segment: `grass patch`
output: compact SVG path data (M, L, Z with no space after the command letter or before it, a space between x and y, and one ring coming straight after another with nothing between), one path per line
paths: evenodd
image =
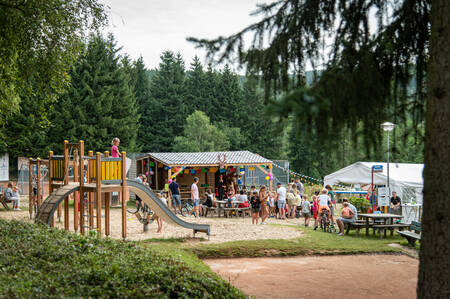
M213 273L193 254L173 246L176 242L153 246L146 246L142 242L121 241L108 238L97 238L93 236L80 236L64 231L18 221L7 221L0 219L0 297L10 298L69 297L154 297L171 298L175 297L198 298L241 298L245 295Z
M360 237L356 238L353 231L349 236L339 236L336 234L325 233L308 228L292 225L281 225L288 227L294 227L304 233L303 237L287 240L283 239L267 240L236 241L216 244L203 244L190 247L186 249L191 251L201 258L251 257L274 256L318 255L358 254L359 253L394 253L401 252L399 249L388 246L389 243L399 242L401 238L396 236L385 238L380 240L378 236L367 236L360 234Z

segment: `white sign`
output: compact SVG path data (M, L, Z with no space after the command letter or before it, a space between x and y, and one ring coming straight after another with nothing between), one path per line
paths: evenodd
M389 206L389 192L387 187L379 187L378 190L378 206Z
M0 181L9 181L9 158L8 153L6 153L0 156Z

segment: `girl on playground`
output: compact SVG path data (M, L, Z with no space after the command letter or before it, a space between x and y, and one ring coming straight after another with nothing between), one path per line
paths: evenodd
M116 158L120 157L122 155L119 152L119 151L118 147L120 143L120 139L116 137L112 140L111 157Z
M158 225L157 232L158 233L162 232L162 228L163 224L162 220L159 216L155 214L155 219L157 222L157 227ZM157 195L158 199L160 199L163 203L167 205L167 202L163 194L162 193L158 193Z

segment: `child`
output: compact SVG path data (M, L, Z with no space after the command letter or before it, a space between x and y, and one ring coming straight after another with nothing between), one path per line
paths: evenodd
M159 216L155 214L155 219L157 222L157 227L158 225L157 232L157 233L161 233L162 232L162 228L163 224L162 220ZM157 195L158 199L160 199L163 203L167 205L167 203L166 198L165 198L163 193L158 193Z
M310 203L306 195L303 196L303 201L302 201L300 206L301 208L302 215L305 219L304 225L307 227L309 226L309 223L311 215L311 210Z
M250 199L250 201L252 212L252 224L255 224L255 219L257 225L258 223L260 208L260 202L257 191L254 191Z
M14 201L14 210L16 211L20 211L20 207L19 209L20 203L20 197L17 185L13 187L11 182L8 182L7 188L4 193L5 199L12 201Z
M238 189L241 190L242 190L242 184L243 186L242 180L240 175L239 174L237 182L238 186Z
M313 217L316 221L317 217L318 207L317 197L318 196L314 195L312 197L312 207Z
M275 197L273 192L271 192L270 191L268 200L269 214L270 218L274 218L275 216Z
M348 218L351 214L351 210L350 210L348 202L343 202L343 206L341 215L345 218Z
M118 147L120 143L120 139L116 137L112 140L111 157L116 158L120 157L122 155L119 152L119 151Z

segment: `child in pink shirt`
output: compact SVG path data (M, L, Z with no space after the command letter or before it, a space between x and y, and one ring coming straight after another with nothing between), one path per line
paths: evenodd
M116 158L120 157L122 155L119 152L119 151L118 147L120 143L120 139L116 137L116 138L113 139L112 144L111 153L111 157Z

